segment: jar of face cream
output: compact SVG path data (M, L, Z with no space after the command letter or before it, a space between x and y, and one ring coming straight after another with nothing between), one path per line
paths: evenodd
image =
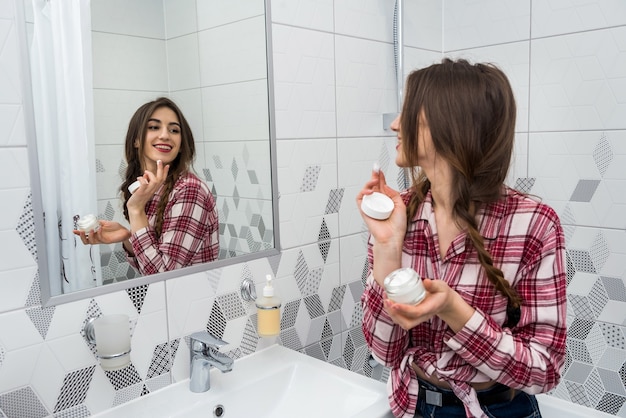
M395 302L404 304L415 305L422 301L426 294L421 278L413 268L400 268L390 273L384 280L384 287L388 297Z
M88 214L80 218L77 222L77 228L81 231L83 231L88 234L91 231L96 231L99 229L100 225L96 216L92 214Z

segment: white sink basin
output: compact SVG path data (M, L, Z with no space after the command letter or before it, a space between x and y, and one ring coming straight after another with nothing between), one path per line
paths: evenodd
M96 415L102 418L177 417L181 418L208 417L240 418L323 417L327 418L342 417L376 418L383 417L392 417L387 400L385 384L278 345L274 345L233 362L233 371L224 374L214 368L211 372L211 389L204 393L192 393L189 389L189 381L185 380Z

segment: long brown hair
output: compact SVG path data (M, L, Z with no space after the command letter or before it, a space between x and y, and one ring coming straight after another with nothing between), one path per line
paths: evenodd
M411 169L413 196L407 207L408 220L412 220L430 187L430 183L424 172L417 167L419 118L422 111L429 126L434 147L437 153L451 165L453 180L452 198L454 216L467 227L468 235L477 252L479 261L491 283L508 299L510 307L519 308L521 300L519 295L504 278L503 272L493 264L493 259L485 248L483 238L478 230L476 215L480 208L501 198L504 183L512 157L516 116L516 104L510 84L504 73L492 64L471 64L465 60L454 61L446 58L440 63L412 72L407 78L405 96L400 122L404 154Z
M181 145L179 153L170 166L157 209L155 229L158 238L162 229L164 211L171 192L176 181L181 174L188 172L195 157L195 143L192 131L180 108L171 100L165 97L160 97L139 107L130 120L125 141L125 156L127 163L125 178L120 188L124 202L123 210L125 218L129 221L127 202L131 195L127 188L132 183L140 176L142 176L145 170L143 156L144 141L146 136L149 120L156 110L162 107L167 107L175 113L180 123L181 135Z

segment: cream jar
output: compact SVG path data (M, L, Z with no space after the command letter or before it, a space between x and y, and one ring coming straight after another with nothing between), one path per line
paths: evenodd
M404 304L415 305L422 301L426 294L421 278L413 268L400 268L390 273L384 280L384 286L388 297L395 302Z
M83 231L88 234L91 231L96 231L99 229L100 225L96 216L92 214L88 214L80 218L77 222L77 228L81 231Z

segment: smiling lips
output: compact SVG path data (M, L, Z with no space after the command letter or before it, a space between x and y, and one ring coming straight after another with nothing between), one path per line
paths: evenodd
M157 144L159 145L155 145L154 148L161 152L167 153L171 151L172 150L172 146L161 144Z

